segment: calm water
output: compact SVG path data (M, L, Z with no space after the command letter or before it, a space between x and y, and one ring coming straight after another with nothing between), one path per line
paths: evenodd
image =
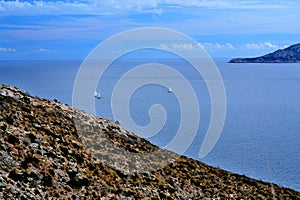
M225 125L221 136L217 144L209 155L201 161L220 168L259 179L276 183L300 191L300 149L300 64L229 64L224 60L217 60L216 63L224 80L227 97L227 115ZM72 105L72 96L73 84L81 61L1 61L0 66L0 82L5 84L16 85L23 90L27 91L32 95L52 99L57 99L64 103ZM130 109L132 117L138 125L145 125L149 123L148 110L151 105L160 103L164 106L168 116L164 127L160 133L150 138L151 141L163 147L171 140L179 126L180 114L179 103L174 94L168 94L163 86L156 85L146 85L135 92L132 96L130 103ZM201 111L201 119L198 133L193 143L185 154L190 157L198 159L198 152L209 123L210 115L210 99L204 82L188 64L181 60L168 60L163 62L175 68L189 80L197 94ZM134 66L143 63L138 61L126 62L122 60L113 64L105 74L99 83L98 88L104 98L96 102L97 114L105 117L112 118L110 98L114 86L122 74ZM146 81L150 77L138 77Z

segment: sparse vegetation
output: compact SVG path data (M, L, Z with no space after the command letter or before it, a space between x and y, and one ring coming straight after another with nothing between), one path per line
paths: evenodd
M123 129L120 125L105 119L92 116L57 102L32 97L20 92L17 88L0 85L0 199L47 199L51 197L55 199L167 199L201 199L205 198L224 199L273 199L273 190L277 199L300 199L300 193L286 188L256 180L240 175L234 174L170 152L168 156L176 156L177 160L162 168L148 173L131 174L125 173L120 168L107 165L104 159L121 159L123 155L118 155L119 152L110 152L107 145L110 144L122 149L127 152L135 152L144 153L157 151L159 148ZM83 138L80 133L78 123L80 119L84 121L87 134ZM89 149L88 145L94 140L98 141L96 150ZM102 127L94 130L92 124L97 124ZM123 163L130 166L134 163Z

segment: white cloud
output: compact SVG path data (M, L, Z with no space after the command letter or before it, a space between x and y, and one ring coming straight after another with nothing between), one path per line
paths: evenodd
M163 50L175 50L186 51L190 51L198 49L204 49L208 52L214 53L219 52L226 52L231 53L229 52L248 51L265 51L276 50L280 48L279 46L272 43L268 41L260 43L247 43L238 45L236 44L234 45L228 42L224 43L214 43L206 42L194 44L182 43L175 43L169 44L165 43L161 43L160 46ZM282 45L281 47L285 48L289 46L287 45Z
M23 2L16 0L18 1L1 1L0 4L0 14L3 15L30 15L53 14L85 14L89 13L94 14L99 11L104 11L101 9L94 5L89 3L70 2L54 1L56 2L36 1L31 2L25 1L21 1Z
M0 52L15 52L18 51L14 48L10 48L0 47Z
M159 3L175 5L180 6L192 6L201 7L218 8L235 9L240 8L244 8L248 9L252 8L259 9L267 7L279 7L279 5L263 5L262 1L246 1L226 0L212 0L214 1L208 0L160 0Z
M276 45L275 45L270 42L266 41L268 42L260 43L248 43L243 46L244 49L252 50L265 49L277 49L280 47Z
M228 42L224 43L225 44L215 43L207 43L209 42L203 43L204 48L208 50L208 51L227 50L272 50L279 49L279 46L272 43L268 41L264 42L258 43L248 43L240 45L235 45L235 46Z
M6 1L2 0L0 3L0 15L32 15L55 14L79 14L102 15L106 15L124 13L128 13L128 11L138 11L142 10L147 9L146 12L151 12L159 15L163 12L158 7L157 1L133 1L129 0L125 1L115 1L107 0L97 1L93 0L81 1L36 1L31 2L27 1Z
M207 43L203 43L204 48L205 48L209 51L222 50L220 49L227 50L234 50L235 48L232 44L227 42L228 43L223 44L215 43L209 43L205 42Z
M226 43L226 47L229 49L233 50L234 48L232 44L228 43Z
M144 1L128 0L104 0L98 1L94 0L78 1L35 1L31 2L27 1L8 1L0 0L0 15L29 15L52 14L82 14L105 15L133 12L146 12L152 12L159 15L162 13L164 8L171 7L199 7L223 9L254 9L277 8L285 8L291 6L289 1L281 1L275 0L271 3L263 1L257 0L238 1L236 0L169 0L148 0Z
M208 51L225 50L234 50L235 48L233 45L227 42L228 43L223 44L215 43L199 43L195 44L181 43L165 44L165 43L160 44L160 47L164 50L174 50L172 49L187 51L191 51L197 49L204 49Z
M34 50L34 52L43 53L50 54L59 52L57 50L47 49L41 48L37 50Z
M194 45L190 44L180 44L174 43L173 45L172 43L172 48L175 49L189 50L193 50L194 49Z
M176 50L191 51L202 47L198 42L198 44L182 43L177 43L167 44L164 43L160 44L160 47L164 50Z

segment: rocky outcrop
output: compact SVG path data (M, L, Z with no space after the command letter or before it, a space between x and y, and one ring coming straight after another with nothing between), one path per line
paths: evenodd
M93 116L58 102L33 97L19 90L15 87L0 85L0 199L200 199L207 198L230 199L300 199L300 193L292 190L225 171L202 163L198 161L163 150L130 132L126 131L118 124L103 118ZM156 155L152 152L159 152L158 156L150 157L146 155ZM162 164L164 160L169 160L169 163ZM143 158L132 155L144 155Z
M229 61L229 63L295 63L300 62L300 44L296 44L282 50L278 50L274 52L260 57L250 58L236 58Z

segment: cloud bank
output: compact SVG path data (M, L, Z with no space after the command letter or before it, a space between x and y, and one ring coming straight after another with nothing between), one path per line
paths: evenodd
M170 50L174 49L181 50L190 51L199 48L203 48L209 51L226 50L275 50L280 48L280 47L268 41L264 41L266 42L254 43L247 43L239 45L234 45L228 42L222 43L211 43L207 42L199 43L196 45L184 43L176 43L168 44L164 43L160 44L161 48L165 50Z
M272 3L263 1L255 0L240 1L236 0L160 0L149 0L145 1L127 0L117 0L113 1L109 0L103 0L99 1L95 0L77 1L18 1L20 0L12 1L1 0L0 3L0 15L4 15L8 16L15 15L36 15L59 14L76 14L99 15L111 15L124 14L132 12L151 12L160 15L164 9L170 8L191 7L197 7L219 9L264 9L279 8L277 9L286 8L292 6L292 1L284 1L273 0Z
M15 52L18 51L14 48L10 48L0 47L0 52Z
M243 46L245 47L243 48L252 50L263 49L277 49L280 47L277 45L273 44L270 42L266 42L262 43L248 43Z

